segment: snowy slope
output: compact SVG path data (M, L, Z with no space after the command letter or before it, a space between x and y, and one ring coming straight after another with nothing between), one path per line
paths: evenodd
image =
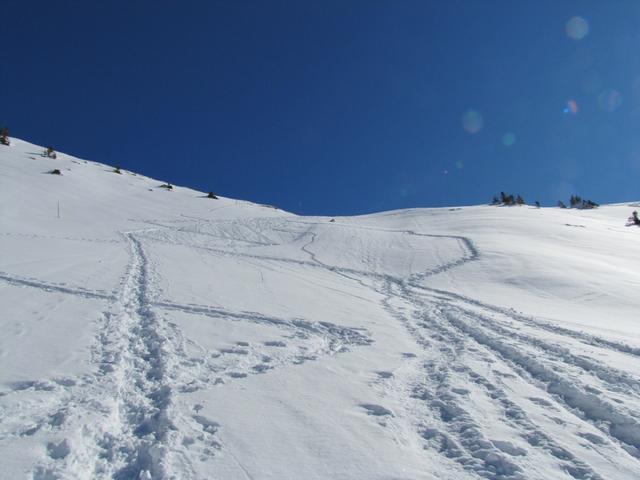
M640 478L640 228L624 226L633 206L616 204L593 211L489 207L405 210L358 217L300 217L269 207L223 198L216 201L188 188L161 189L160 181L61 154L55 160L40 156L42 148L13 138L11 147L0 146L1 209L0 238L0 478L67 479L631 479ZM60 168L62 176L45 173Z

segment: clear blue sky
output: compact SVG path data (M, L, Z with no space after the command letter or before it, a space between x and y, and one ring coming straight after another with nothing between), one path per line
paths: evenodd
M296 213L338 215L420 206L443 206L485 203L500 190L522 193L526 200L552 204L574 192L603 203L640 199L640 1L437 0L193 1L54 1L0 0L0 123L9 125L12 135L83 157L137 171L162 180L224 195L278 206Z

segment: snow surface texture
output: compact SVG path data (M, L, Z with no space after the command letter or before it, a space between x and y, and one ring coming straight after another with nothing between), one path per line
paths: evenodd
M618 204L591 211L493 207L409 210L337 219L300 217L273 208L224 198L214 200L187 188L163 189L159 181L59 153L57 160L41 157L42 148L13 138L11 147L0 146L1 205L0 244L0 457L2 478L77 479L640 479L640 228L624 225L633 207ZM63 175L46 174L57 167Z

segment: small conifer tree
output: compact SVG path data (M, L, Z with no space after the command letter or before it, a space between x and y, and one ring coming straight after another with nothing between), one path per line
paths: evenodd
M583 201L581 197L577 195L571 195L570 200L570 204L571 208L581 208Z
M3 127L0 131L0 143L3 145L8 146L10 145L9 134L9 130L7 127Z
M57 158L57 154L53 148L54 147L48 146L45 150L43 156L45 156L49 158L55 159Z
M568 208L567 207L562 200L559 200L558 203L558 207L564 209Z
M525 203L525 202L522 196L518 194L516 199L515 202L518 205L524 205Z

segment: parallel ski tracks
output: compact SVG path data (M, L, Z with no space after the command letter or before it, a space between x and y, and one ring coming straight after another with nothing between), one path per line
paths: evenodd
M640 348L555 325L458 294L425 286L424 280L479 259L481 254L471 239L457 235L429 235L411 231L402 233L457 241L461 250L460 257L433 269L404 278L324 264L310 247L318 237L311 227L303 233L311 239L302 248L309 260L298 260L191 245L211 253L320 268L356 282L381 294L383 308L409 332L423 352L420 358L425 378L410 385L394 385L398 392L412 392L405 402L416 431L427 447L436 449L447 459L474 476L487 479L512 480L530 478L520 459L528 453L516 445L488 437L467 400L469 394L460 384L473 385L474 392L490 398L502 421L521 435L531 456L548 455L572 478L598 480L604 477L580 457L580 449L569 449L523 408L522 399L514 397L508 384L489 371L481 372L466 364L465 359L499 365L519 381L540 392L541 401L573 418L575 425L584 424L586 438L598 438L592 431L600 432L609 455L629 455L640 470L640 422L636 412L615 401L616 395L640 398L640 378L518 329L518 324L638 360ZM131 250L131 261L120 291L114 294L21 278L0 272L0 282L110 301L114 307L106 314L99 347L100 374L71 408L100 404L98 422L83 431L95 440L94 446L70 454L66 461L71 472L73 464L94 462L85 478L166 478L168 454L188 472L190 462L175 445L175 421L184 422L171 405L176 383L175 365L184 359L181 334L155 312L162 309L266 324L289 330L326 336L330 342L327 351L339 351L343 346L371 344L371 340L360 331L331 324L279 319L252 312L233 312L202 305L186 305L158 299L152 287L150 263L137 232L123 234ZM583 374L593 379L603 388L599 394L581 380ZM267 245L270 239L257 231L254 243ZM205 234L197 228L182 228L186 233ZM152 238L156 241L172 243L170 239ZM497 321L496 315L509 321ZM420 415L420 405L427 409Z

